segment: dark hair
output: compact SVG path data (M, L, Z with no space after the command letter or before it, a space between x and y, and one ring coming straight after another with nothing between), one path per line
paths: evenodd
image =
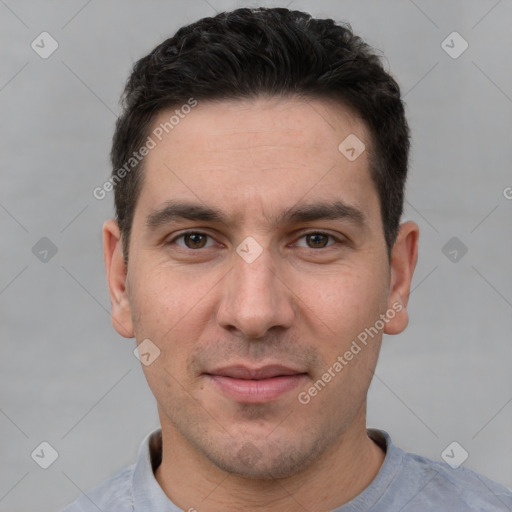
M333 99L355 111L369 127L371 139L370 174L379 195L384 234L389 254L396 239L403 207L409 148L409 131L398 84L383 68L380 58L370 46L353 33L349 24L337 24L331 19L314 19L307 13L280 8L242 8L200 20L179 29L176 34L159 45L149 54L136 63L126 85L122 99L123 111L116 124L111 154L116 216L122 234L124 258L127 262L130 235L134 212L143 181L143 159L132 161L132 169L127 169L127 163L144 144L157 114L163 110L198 100L234 99L253 98L259 95L292 96Z

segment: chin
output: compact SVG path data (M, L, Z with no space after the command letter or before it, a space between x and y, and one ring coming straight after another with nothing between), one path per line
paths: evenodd
M242 440L237 449L232 441L221 453L217 450L213 453L205 454L213 464L225 471L243 478L262 480L272 480L290 477L302 471L316 460L320 455L315 445L308 448L304 446L300 448L292 446L262 441L254 442Z

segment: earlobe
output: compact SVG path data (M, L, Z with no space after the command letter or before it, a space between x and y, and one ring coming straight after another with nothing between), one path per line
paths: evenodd
M123 257L120 231L117 223L113 218L104 223L103 228L103 235L104 257L107 280L112 308L111 318L113 326L120 335L127 338L133 338L134 336L130 304L126 288L127 267Z
M385 334L397 334L405 330L408 324L408 317L407 306L409 298L411 282L416 265L418 254L419 228L417 224L411 221L401 224L396 241L393 247L391 258L391 266L390 289L388 299L388 308L395 312L393 318L388 321L384 330Z

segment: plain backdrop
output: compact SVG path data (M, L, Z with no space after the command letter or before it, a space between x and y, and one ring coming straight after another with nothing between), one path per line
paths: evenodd
M410 325L402 335L384 337L382 352L369 396L368 426L386 429L401 448L440 460L442 451L455 440L470 454L464 465L512 488L512 270L512 137L512 30L512 4L509 0L449 1L342 1L328 0L249 3L235 0L149 1L94 0L42 1L0 0L0 102L2 130L0 140L1 183L0 194L1 252L0 303L1 310L0 407L0 511L55 511L134 460L142 437L159 425L155 403L133 351L136 342L119 337L111 325L109 300L102 259L101 226L113 212L112 194L98 201L91 192L109 176L108 156L121 90L134 62L185 23L241 6L284 6L350 22L354 30L385 55L385 63L402 87L413 137L405 216L421 226L420 254L410 302ZM46 470L35 463L45 441L57 451L58 459ZM39 55L56 45L41 32L48 32L59 46L47 59Z

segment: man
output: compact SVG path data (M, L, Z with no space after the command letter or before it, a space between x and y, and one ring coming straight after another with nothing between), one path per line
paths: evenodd
M102 232L114 327L123 337L136 338L146 378L157 401L161 427L142 442L136 462L72 503L65 511L298 511L425 511L512 510L512 491L462 467L456 468L399 450L386 432L366 428L366 398L378 357L382 335L401 333L408 324L407 303L417 258L419 227L411 221L400 224L409 150L409 133L398 86L372 51L350 28L287 9L241 9L185 26L136 64L125 90L123 112L117 124L112 151L116 220L106 221Z

